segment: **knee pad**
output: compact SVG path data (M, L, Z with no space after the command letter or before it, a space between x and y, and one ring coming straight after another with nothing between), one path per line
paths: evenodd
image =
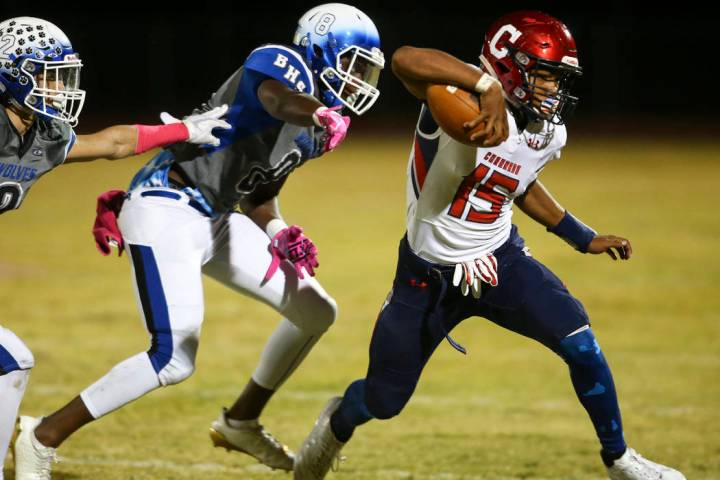
M293 299L291 309L287 314L287 318L300 329L307 333L320 334L324 333L334 322L337 315L337 303L333 298L314 289L310 288L306 288L297 292L297 298Z
M558 354L571 366L576 365L584 365L605 364L606 361L599 345L591 329L587 329L564 338L560 342L558 350Z
M199 330L187 332L175 332L170 335L172 341L169 345L166 340L161 347L154 339L153 343L153 347L148 353L151 361L157 373L161 385L165 386L179 383L191 376L195 368L195 360L199 343Z
M16 370L27 370L34 367L34 356L30 350L19 337L10 330L0 327L0 373L9 373Z
M406 378L389 378L373 376L369 375L365 382L365 405L372 416L378 419L389 419L399 414L405 406L411 397L416 385L416 381L411 381Z

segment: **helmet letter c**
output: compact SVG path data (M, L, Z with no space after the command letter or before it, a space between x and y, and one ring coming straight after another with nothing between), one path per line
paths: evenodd
M493 55L498 59L503 58L508 55L507 49L503 47L498 49L497 44L502 36L506 33L510 33L510 43L514 43L522 34L518 29L511 24L506 24L499 29L493 37L490 43L490 50Z

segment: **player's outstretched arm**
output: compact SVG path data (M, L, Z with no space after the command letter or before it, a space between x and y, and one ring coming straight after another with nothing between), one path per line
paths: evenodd
M179 120L172 117L167 114L163 114L164 125L119 125L110 127L93 134L85 135L78 135L76 140L68 155L66 162L81 162L104 158L112 160L119 159L142 153L157 147L162 147L183 141L198 144L207 144L218 147L220 140L211 133L214 128L228 129L232 126L220 118L227 112L227 106L223 105L206 112L194 114Z
M515 204L526 214L547 228L547 230L559 236L579 251L594 254L606 253L615 261L618 257L626 261L632 254L632 247L628 239L612 235L599 235L574 217L559 204L541 182L536 181L529 186L524 195L515 199Z
M268 114L284 122L304 126L310 126L314 124L313 115L319 108L325 107L321 102L311 95L299 92L290 88L276 79L267 79L260 84L257 91L257 95L260 102Z
M293 90L278 80L272 79L267 79L260 84L257 91L258 98L264 109L272 116L287 123L304 126L314 125L323 128L325 132L324 142L317 149L304 145L300 146L302 150L314 150L305 152L304 156L308 158L316 157L328 151L334 150L345 138L351 119L336 112L340 107L328 108L313 96Z
M402 46L394 53L392 59L392 71L401 81L409 92L419 99L425 100L428 87L434 84L450 84L471 92L479 92L482 115L464 126L470 130L482 122L486 122L486 129L475 134L472 139L485 137L484 146L488 147L495 146L507 139L509 129L502 88L498 80L476 67L464 62L449 54L440 50Z

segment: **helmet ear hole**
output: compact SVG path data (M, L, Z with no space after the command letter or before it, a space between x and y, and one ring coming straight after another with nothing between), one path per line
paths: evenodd
M510 73L510 70L504 63L496 62L495 65L496 70L502 73L502 74L506 74Z

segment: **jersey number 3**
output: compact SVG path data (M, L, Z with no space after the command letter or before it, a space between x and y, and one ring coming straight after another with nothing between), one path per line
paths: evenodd
M471 174L467 175L457 191L448 213L451 216L473 222L487 224L492 223L498 218L503 204L506 200L507 196L495 190L496 187L502 188L511 194L516 190L519 184L518 180L507 176L485 165L479 165Z

